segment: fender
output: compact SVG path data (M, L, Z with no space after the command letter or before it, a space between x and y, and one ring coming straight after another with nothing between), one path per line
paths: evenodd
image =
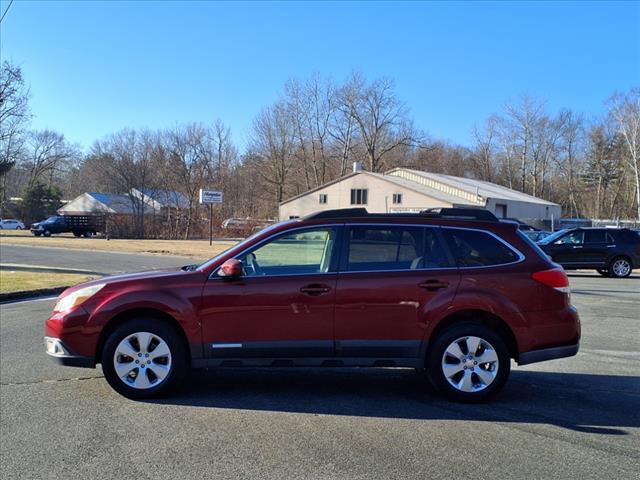
M503 320L511 330L515 336L519 351L527 347L526 334L528 323L526 317L520 310L516 304L506 296L495 290L483 289L466 289L461 284L452 302L445 308L441 308L428 312L426 319L426 329L424 341L429 339L439 324L445 319L457 313L472 310L479 310L493 315Z
M155 310L170 316L177 321L186 336L191 352L192 358L202 356L202 334L200 321L196 312L200 302L202 285L200 282L191 282L187 285L155 285L150 283L146 285L136 285L135 287L123 288L111 292L109 296L103 297L99 303L88 311L92 312L85 324L82 333L86 340L94 346L93 350L95 353L100 334L109 323L117 316L127 311L144 309Z

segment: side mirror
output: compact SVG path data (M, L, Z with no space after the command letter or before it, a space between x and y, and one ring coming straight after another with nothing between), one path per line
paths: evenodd
M222 264L218 272L219 276L232 279L241 277L243 273L243 267L242 262L236 259L229 259Z

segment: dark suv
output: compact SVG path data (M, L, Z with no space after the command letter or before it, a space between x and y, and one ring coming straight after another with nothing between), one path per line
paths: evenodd
M425 368L434 387L451 399L468 402L482 401L499 392L510 374L510 358L522 365L577 354L580 336L580 322L575 308L570 303L568 279L561 267L553 263L512 224L499 222L490 212L470 209L442 209L413 214L368 214L365 209L324 211L304 218L272 225L202 265L173 270L109 277L78 285L63 292L46 324L46 351L65 365L92 367L101 362L106 379L116 391L133 399L164 393L186 376L187 368L264 366L395 367Z
M625 228L572 228L558 231L542 240L538 243L541 249L547 253L552 259L568 270L575 269L596 269L601 275L619 278L629 276L634 268L640 268L640 237L638 233Z

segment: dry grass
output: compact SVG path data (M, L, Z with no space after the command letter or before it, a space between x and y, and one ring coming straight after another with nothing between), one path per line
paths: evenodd
M234 241L214 241L212 247L207 240L134 240L116 239L108 240L101 238L77 238L69 234L58 235L50 237L35 237L27 231L3 230L0 233L0 244L5 245L13 245L68 248L97 251L162 254L185 256L201 259L208 259L238 243Z
M68 286L73 285L95 278L89 275L83 274L75 274L35 271L14 271L7 269L0 269L0 294L28 291L49 288Z

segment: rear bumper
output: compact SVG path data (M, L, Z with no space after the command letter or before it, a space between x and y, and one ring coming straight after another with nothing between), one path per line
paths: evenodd
M536 350L520 353L519 356L518 365L525 365L554 359L563 358L574 356L579 352L579 343L571 345Z
M94 358L76 354L69 349L60 339L52 337L46 337L45 335L44 340L46 352L53 360L62 365L86 368L95 368L95 362Z

